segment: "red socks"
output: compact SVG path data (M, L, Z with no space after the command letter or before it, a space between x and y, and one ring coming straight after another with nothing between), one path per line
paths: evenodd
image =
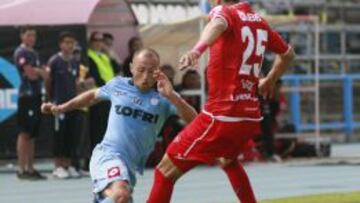
M255 195L253 191L248 177L246 172L239 162L235 160L229 165L223 168L223 169L227 175L230 182L238 198L241 202L242 203L256 203L256 200Z
M155 171L154 176L154 181L151 192L147 201L147 203L169 203L170 201L174 185L174 183L172 180L166 179L168 178L164 176L160 170L156 168Z
M232 163L225 167L223 169L227 175L230 182L239 200L243 203L256 203L255 195L253 191L248 177L244 169L238 161L233 161ZM154 181L151 192L147 201L147 203L169 203L172 195L174 185L173 181L164 176L160 170L156 168L154 175Z

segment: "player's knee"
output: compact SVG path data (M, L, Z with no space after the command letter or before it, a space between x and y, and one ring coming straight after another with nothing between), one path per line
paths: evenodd
M118 203L129 203L130 198L131 200L131 196L130 192L126 191L122 191L121 193L115 202Z
M158 165L157 168L162 172L164 176L174 181L175 181L182 176L183 173L182 173L180 169L179 170L175 164L174 166L174 164L168 156L169 155L165 155Z
M119 181L112 183L111 186L104 190L103 194L105 197L109 197L113 199L115 203L128 203L131 198L131 191L127 182L123 181Z

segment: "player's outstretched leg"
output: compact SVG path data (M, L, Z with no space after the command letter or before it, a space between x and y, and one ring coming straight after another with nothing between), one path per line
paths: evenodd
M170 202L173 189L175 182L185 173L200 163L196 162L184 160L180 160L175 158L170 159L169 155L165 154L165 155L155 170L154 175L154 180L152 188L147 203L168 203Z
M225 172L238 198L241 202L242 203L256 203L256 199L248 177L246 172L240 163L236 160L227 160L222 164L222 168Z
M105 198L98 202L100 203L128 203L131 199L131 190L129 184L125 181L116 181L112 183L102 192L102 196Z

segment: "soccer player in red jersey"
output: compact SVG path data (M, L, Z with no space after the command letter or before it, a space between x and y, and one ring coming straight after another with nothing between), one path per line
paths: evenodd
M203 163L212 165L219 164L226 174L239 200L243 203L256 203L256 199L246 172L236 159L243 150L247 144L260 130L260 122L262 118L259 105L258 94L267 97L271 97L275 83L287 69L295 56L293 49L283 40L277 32L273 31L265 20L255 12L247 2L240 2L236 0L210 0L211 4L215 6L210 12L209 21L202 33L200 39L193 49L180 58L180 69L196 66L199 58L206 49L210 47L210 57L208 65L207 78L209 86L208 99L203 110L172 142L162 160L155 170L154 183L147 203L169 203L175 181L185 173L194 167ZM275 60L272 69L265 78L260 78L260 69L266 49L276 54Z

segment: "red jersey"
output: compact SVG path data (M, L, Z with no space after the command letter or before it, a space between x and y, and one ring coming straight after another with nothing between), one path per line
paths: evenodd
M242 120L260 120L261 116L257 92L257 87L259 79L259 75L265 51L268 50L278 54L284 54L290 48L277 32L273 31L265 20L252 10L251 6L247 3L239 3L231 6L218 6L212 9L209 16L210 20L217 18L223 19L227 24L227 28L218 39L214 42L210 48L210 57L208 65L207 76L209 87L208 100L205 105L205 111L215 116L220 116L240 118Z

